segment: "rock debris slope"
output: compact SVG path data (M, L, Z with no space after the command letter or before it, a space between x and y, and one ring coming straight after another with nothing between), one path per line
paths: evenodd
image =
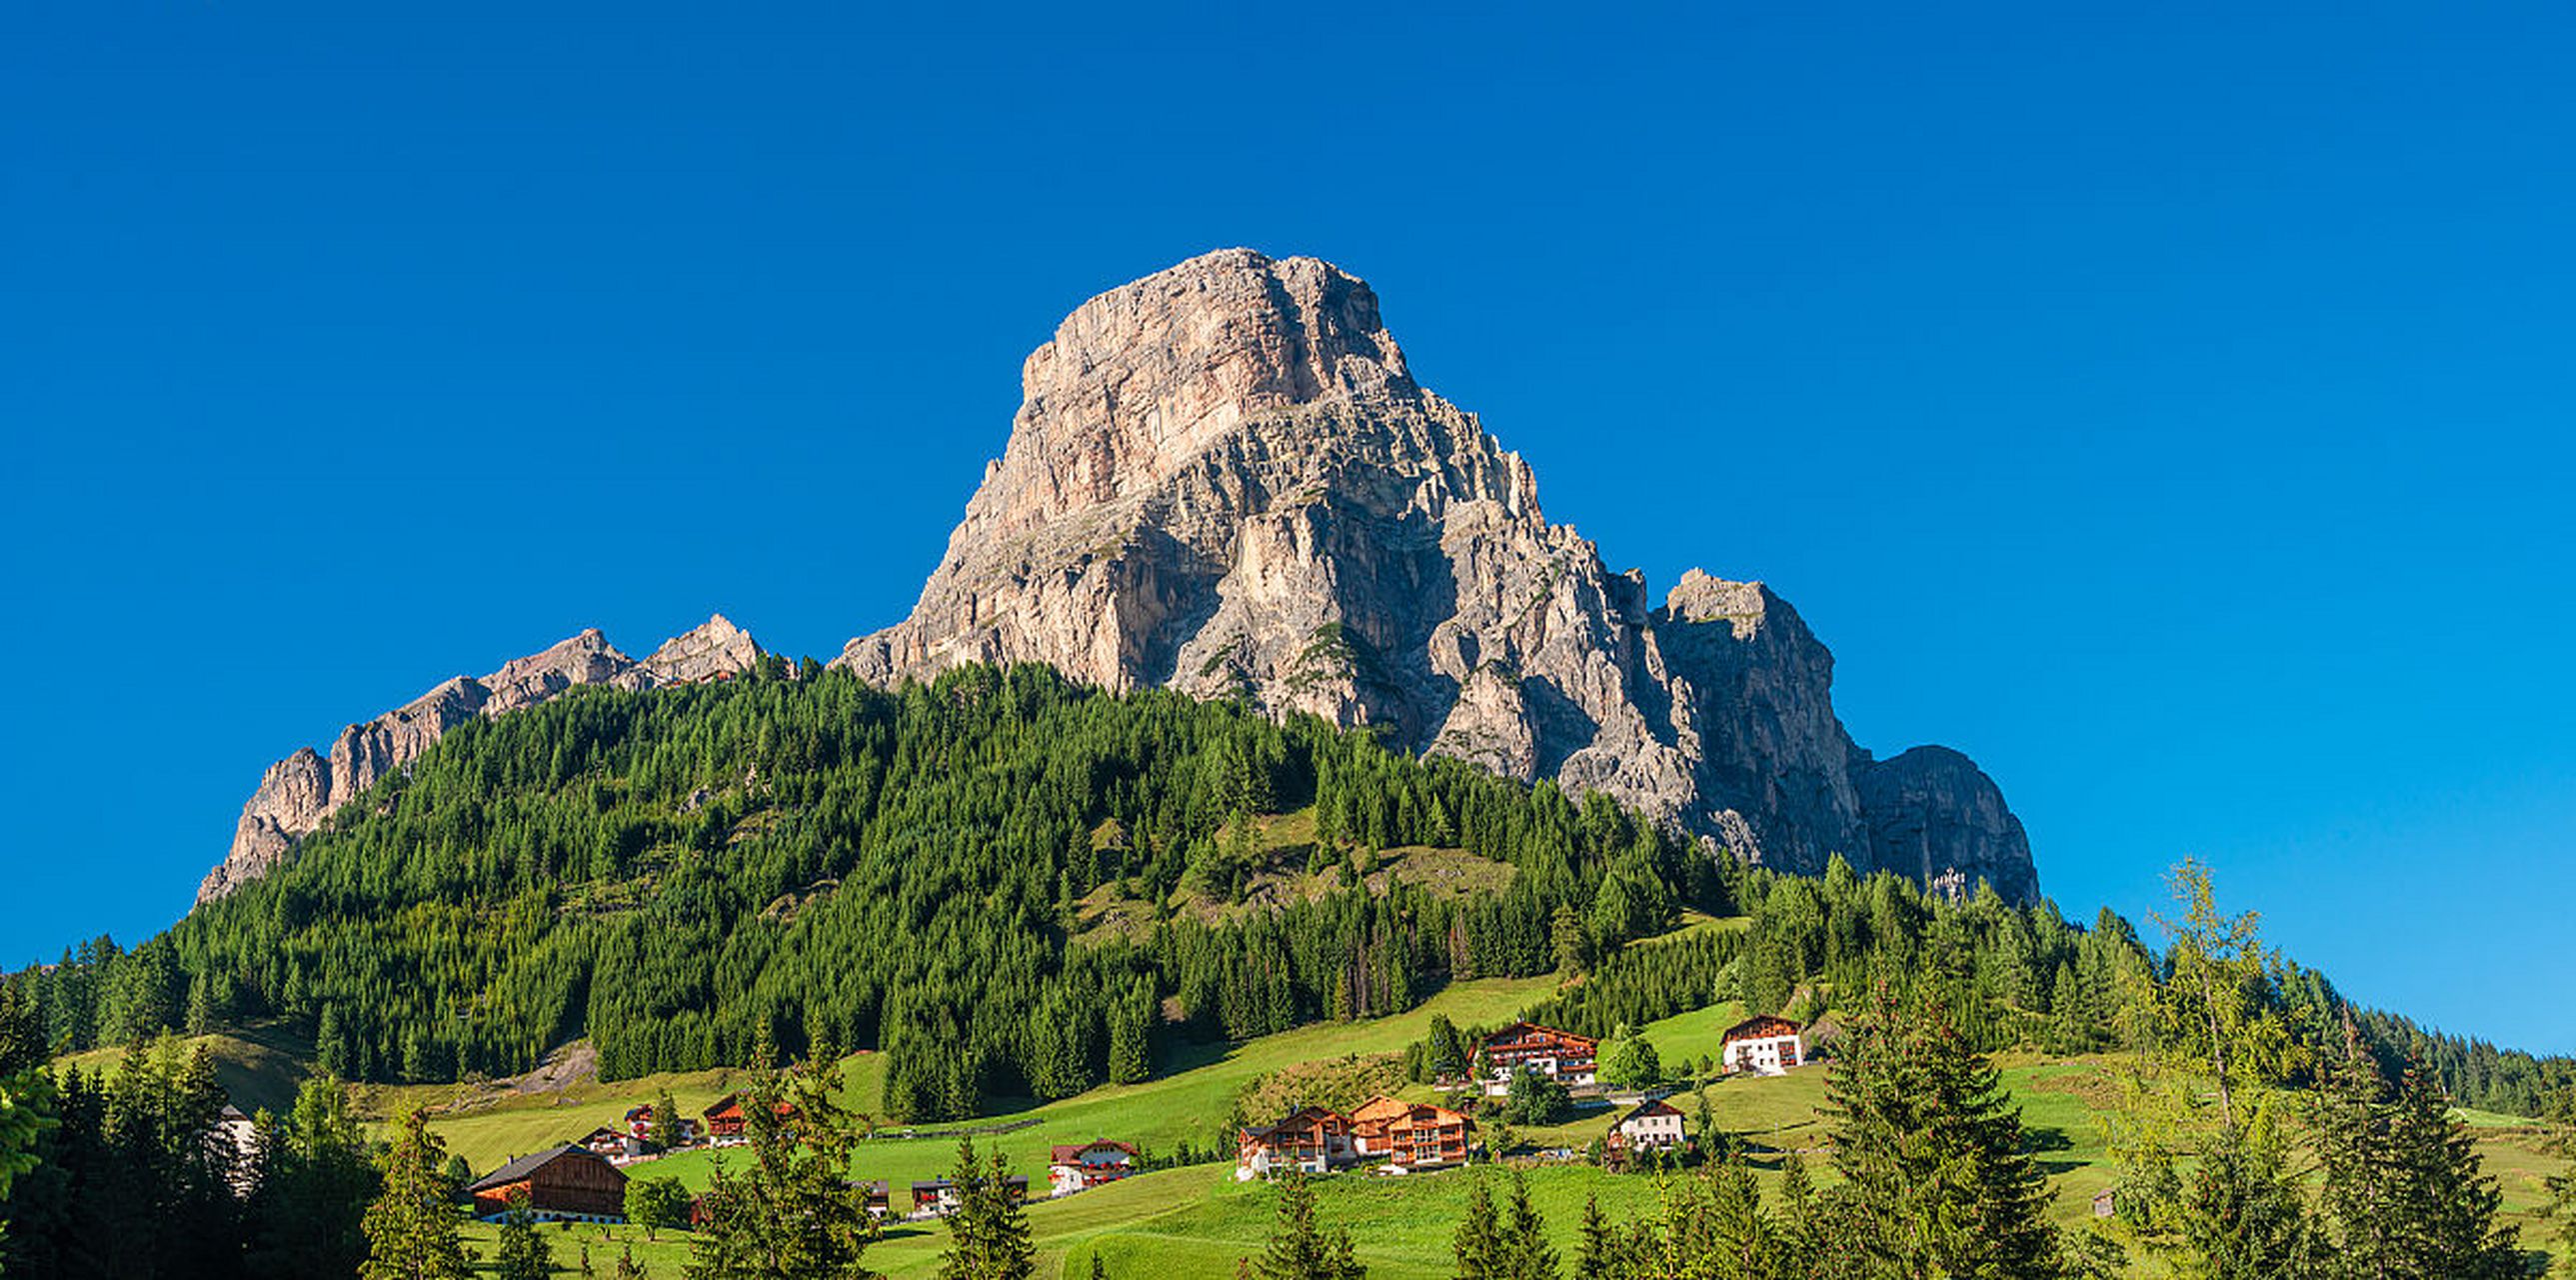
M2038 892L2027 840L1993 782L1960 753L1926 746L1880 762L1852 742L1830 705L1832 657L1785 601L1761 585L1690 572L1656 605L1640 572L1611 573L1590 541L1543 518L1531 469L1461 410L1415 382L1367 284L1324 262L1233 249L1196 258L1083 303L1023 365L1024 402L910 618L849 643L835 664L882 683L973 661L1040 661L1115 690L1159 685L1382 729L1400 746L1459 757L1508 776L1603 791L1754 863L1813 873L1838 851L1864 872L1883 866L1926 881L1986 879L2015 899Z

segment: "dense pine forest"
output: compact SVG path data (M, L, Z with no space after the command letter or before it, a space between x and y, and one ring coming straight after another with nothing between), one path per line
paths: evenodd
M988 1094L1064 1097L1110 1079L1141 1079L1155 1035L1245 1038L1320 1019L1397 1011L1442 976L1547 972L1556 907L1583 911L1589 946L1609 947L1667 927L1682 903L1723 906L1714 867L1608 804L1506 783L1454 762L1414 760L1307 718L1276 722L1242 707L1157 692L1111 697L1030 668L959 670L935 684L886 693L839 674L743 680L647 693L592 690L457 731L307 840L297 859L123 956L102 939L49 972L20 975L60 1051L253 1017L284 1016L312 1026L322 1066L345 1078L419 1081L524 1071L566 1037L591 1036L607 1077L740 1063L763 1035L793 1058L878 1046L893 1056L890 1105L913 1119L964 1115ZM1221 924L1174 911L1175 889L1218 904L1242 893L1254 861L1251 816L1313 806L1319 846L1352 864L1334 890ZM1454 846L1515 869L1504 892L1461 902L1398 883L1376 894L1360 886L1374 851L1405 845ZM1079 903L1102 897L1152 904L1150 933L1076 938Z
M961 1117L996 1095L1056 1098L1148 1075L1158 1039L1247 1039L1312 1021L1398 1012L1448 978L1589 970L1589 980L1532 1014L1592 1035L1723 1000L1814 1018L1877 972L1902 971L1936 984L1970 1042L2072 1053L2139 1043L2133 1012L2169 963L2110 911L2079 928L2045 902L2018 907L1983 889L1955 904L1894 876L1859 877L1839 860L1814 879L1745 870L1695 853L1608 803L1385 750L1367 734L1158 691L1109 696L1037 667L960 669L931 684L886 691L810 668L648 693L592 689L460 730L345 809L287 865L127 953L103 939L11 980L58 1052L276 1016L310 1027L321 1066L342 1078L417 1082L526 1071L567 1038L589 1036L607 1078L741 1063L764 1042L791 1059L876 1047L889 1054L888 1109L909 1120ZM2576 1065L2431 1034L2396 1016L2361 1011L2359 1028L2386 1063L2423 1062L2461 1102L2523 1115L2576 1079ZM2341 1043L2342 1000L2320 974L2272 957L2256 993L2314 1062ZM1444 846L1511 868L1499 891L1461 897L1372 873L1381 851ZM1254 838L1256 816L1312 808L1315 835L1301 868L1321 890L1236 909L1276 854ZM1750 928L1649 941L1688 909L1750 916ZM1087 911L1125 903L1148 928L1085 928Z

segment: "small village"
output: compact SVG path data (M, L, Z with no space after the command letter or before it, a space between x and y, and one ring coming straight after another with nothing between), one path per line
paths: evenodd
M1274 1122L1237 1129L1234 1178L1239 1181L1363 1171L1382 1177L1427 1174L1503 1157L1481 1140L1473 1111L1478 1101L1506 1097L1517 1079L1540 1078L1564 1090L1575 1108L1608 1114L1597 1156L1605 1168L1660 1167L1690 1147L1690 1122L1661 1089L1608 1086L1598 1078L1599 1040L1521 1020L1477 1040L1474 1072L1434 1084L1456 1106L1376 1095L1346 1113L1324 1106L1298 1106ZM464 1186L474 1217L494 1223L515 1212L549 1223L625 1223L628 1172L682 1151L723 1151L746 1142L745 1094L726 1093L697 1116L663 1116L651 1102L632 1106L620 1121L508 1161ZM1809 1064L1813 1055L1809 1029L1785 1017L1748 1017L1726 1030L1718 1066L1721 1076L1778 1076ZM1146 1168L1144 1150L1129 1141L1099 1136L1085 1142L1051 1146L1043 1198L1060 1199L1128 1177ZM900 1207L890 1180L860 1178L850 1184L864 1190L869 1214L883 1221L929 1222L959 1207L957 1187L946 1178L909 1181ZM1004 1178L1004 1195L1023 1202L1033 1194L1029 1175ZM705 1225L703 1196L688 1202L688 1226ZM1535 1158L1571 1161L1579 1153L1558 1149ZM781 1102L779 1118L792 1124L794 1108ZM880 1140L916 1140L925 1135L905 1134Z

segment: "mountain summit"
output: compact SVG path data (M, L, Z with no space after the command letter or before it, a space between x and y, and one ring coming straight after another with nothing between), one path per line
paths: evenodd
M1924 746L1881 762L1852 742L1830 706L1831 655L1784 601L1762 585L1688 572L1657 607L1640 572L1610 573L1592 542L1542 516L1532 470L1468 414L1415 382L1367 284L1325 262L1230 249L1195 258L1085 302L1023 364L1024 399L1002 456L991 463L909 619L849 643L834 664L881 683L965 663L1038 661L1115 690L1158 685L1381 729L1395 746L1462 758L1506 776L1604 792L1757 864L1815 873L1838 851L1862 871L1885 868L1931 883L1953 872L2022 899L2038 891L2026 837L1992 781L1960 753Z
M482 677L454 676L402 707L343 729L327 755L305 747L270 766L240 815L227 857L202 880L196 899L200 904L220 897L288 860L301 840L378 779L405 766L456 726L544 701L577 686L599 684L638 689L732 677L767 657L752 637L719 613L701 625L667 641L640 663L613 647L598 629L588 629Z

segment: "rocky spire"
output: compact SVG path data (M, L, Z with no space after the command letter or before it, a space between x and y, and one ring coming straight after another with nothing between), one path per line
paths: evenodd
M1230 249L1195 258L1083 303L1023 365L1024 402L910 618L849 643L835 664L882 683L968 661L1042 661L1113 690L1159 684L1388 729L1401 745L1463 758L1505 775L1606 792L1751 861L1812 872L1838 851L1864 871L1882 864L1918 877L1954 868L2018 895L2036 892L2027 848L1993 784L1957 753L1910 753L1880 765L1851 742L1830 706L1831 656L1786 603L1758 583L1724 581L1694 570L1654 609L1641 574L1609 572L1592 543L1542 516L1531 470L1464 412L1416 384L1368 286L1329 263Z

